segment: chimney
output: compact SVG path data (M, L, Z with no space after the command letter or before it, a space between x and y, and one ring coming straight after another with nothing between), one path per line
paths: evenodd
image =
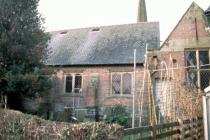
M145 0L139 0L138 13L137 23L138 22L147 22L147 18L146 5Z

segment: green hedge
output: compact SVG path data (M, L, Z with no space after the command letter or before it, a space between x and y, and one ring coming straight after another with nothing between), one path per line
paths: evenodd
M122 137L123 128L121 126L114 124L106 124L102 122L97 123L93 122L84 123L78 124L73 124L61 122L55 122L42 119L35 116L30 115L21 113L21 112L9 110L1 110L0 108L0 139L13 140L31 140L29 139L38 140L120 140Z
M108 123L115 123L125 127L126 128L132 127L131 126L131 120L130 113L125 106L119 105L114 106L106 107L105 111L104 112L104 121Z

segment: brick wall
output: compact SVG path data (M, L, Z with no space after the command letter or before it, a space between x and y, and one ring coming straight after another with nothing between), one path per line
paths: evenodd
M196 38L196 33L198 36L199 37L204 37L208 35L208 34L205 30L204 20L195 18L193 19L182 21L181 21L174 32L172 32L171 37L171 38L176 39L181 39Z
M209 34L205 29L208 25L207 20L204 14L204 11L196 4L194 2L183 16L174 29L164 43L163 43L161 48L160 51L170 52L175 51L179 52L180 51L184 51L185 49L192 48L209 48L210 46L210 38Z
M192 3L192 4L183 16L174 29L163 44L162 45L159 51L155 52L153 52L153 55L157 55L159 60L166 62L169 66L169 62L170 58L171 58L175 60L174 67L179 67L184 68L185 66L185 60L184 51L187 49L197 49L210 48L210 37L209 33L205 30L205 27L207 27L207 20L205 16L204 12L196 3ZM180 74L182 75L180 80L184 80L185 76L185 69L182 69L183 72Z
M201 113L201 102L199 94L191 94L191 90L196 93L198 91L197 89L189 88L186 82L185 54L185 50L188 49L210 48L210 38L209 33L204 29L207 25L205 16L203 11L197 4L193 3L189 8L177 25L162 45L159 51L155 51L150 53L150 60L155 56L158 60L158 69L153 73L152 77L153 81L156 79L162 79L166 81L170 81L174 86L174 91L170 91L172 94L173 101L175 101L174 107L170 108L174 110L169 113L174 112L175 116L179 118L189 117L197 113ZM161 96L168 96L168 93L166 93L161 90L160 93L164 95ZM191 100L192 96L196 96L196 101L194 102ZM167 107L170 106L164 101L160 101ZM175 118L171 113L168 118ZM168 75L166 74L170 75L166 78L163 78ZM170 69L172 70L165 70Z
M62 107L67 106L71 106L73 101L72 102L73 96L69 93L65 93L64 88L64 81L65 83L64 76L65 74L78 73L82 73L82 91L81 96L77 97L75 95L74 99L78 100L79 98L80 105L78 106L94 106L95 104L95 91L91 86L91 78L97 76L98 78L98 87L97 91L99 99L99 105L104 106L119 105L119 104L127 106L131 106L132 104L132 95L115 95L111 93L111 73L114 72L133 72L133 66L112 66L100 67L94 66L96 67L77 67L51 68L50 67L51 71L55 71L55 75L54 88L53 93L55 98L54 100L58 106L56 110L61 110ZM136 75L136 94L139 94L140 88L142 83L143 73L143 66L137 66Z
M149 59L151 60L153 56L157 57L158 61L158 65L156 69L153 70L152 79L154 83L155 78L156 79L163 79L166 77L166 73L169 72L168 74L169 76L169 80L172 79L177 79L178 76L181 85L181 82L185 81L186 77L185 76L186 72L185 61L185 55L184 51L155 51L157 52L153 52L149 53ZM176 78L173 78L174 77Z

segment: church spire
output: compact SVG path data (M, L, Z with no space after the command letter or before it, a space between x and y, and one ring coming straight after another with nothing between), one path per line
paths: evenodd
M139 0L138 13L137 23L138 22L147 22L147 16L146 7L145 0Z

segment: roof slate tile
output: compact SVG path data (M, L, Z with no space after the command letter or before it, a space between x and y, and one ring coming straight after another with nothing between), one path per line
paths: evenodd
M148 50L155 49L159 48L159 22L143 22L141 23L121 25L115 25L111 26L97 27L78 29L74 29L62 31L51 32L51 39L48 46L49 52L50 52L47 60L46 61L46 65L88 65L121 64L133 64L133 50L137 48L137 63L144 63L144 58L146 42L148 45Z

